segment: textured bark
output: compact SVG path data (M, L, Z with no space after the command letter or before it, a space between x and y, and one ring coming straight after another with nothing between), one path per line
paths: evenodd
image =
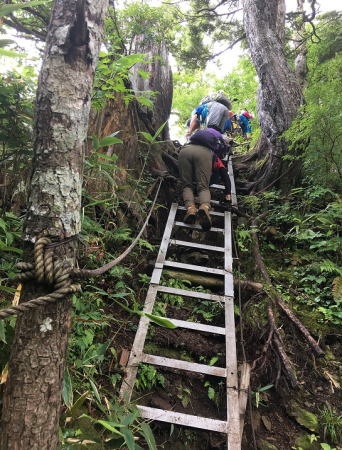
M35 241L36 237L43 232L53 239L57 240L76 235L80 230L81 192L84 153L83 148L87 130L90 105L90 95L101 37L104 17L108 0L55 0L47 37L46 49L39 81L36 110L34 156L28 210L24 228L24 237L28 244ZM4 393L0 449L5 450L29 450L56 449L58 441L58 429L61 401L61 390L68 333L70 322L70 299L29 312L18 317L14 342L9 365L9 376ZM75 262L76 244L70 243L57 248L55 255L58 260L67 260L72 266ZM25 286L22 301L36 297L48 288L31 283ZM52 330L46 330L42 325L46 317L51 319ZM28 249L28 258L33 258Z
M299 82L303 89L305 87L306 81L306 77L308 72L307 57L307 47L305 37L305 28L306 24L304 20L303 20L299 30L298 31L295 36L297 43L296 47L296 51L297 55L295 59L295 72L297 76ZM305 0L297 0L297 12L304 16L304 6Z
M140 35L135 39L134 46L134 53L147 53L147 59L152 62L147 64L141 63L135 64L131 70L131 78L132 88L136 91L153 91L158 93L154 100L154 106L152 111L146 110L147 113L151 115L151 125L156 131L164 122L168 121L171 112L173 88L172 81L172 72L169 64L168 51L164 42L151 42L151 40L146 39L144 35ZM165 140L170 138L168 124L166 124L160 137ZM150 77L146 79L142 78L139 74L139 70L143 70L150 73Z
M258 112L263 138L267 140L268 150L265 161L261 168L256 174L257 180L255 190L262 189L287 170L288 166L281 158L287 152L287 146L285 141L281 136L284 131L288 129L302 102L302 92L294 72L290 68L285 57L283 41L284 35L284 0L275 0L271 2L264 0L244 0L244 25L251 54L259 79ZM295 169L291 175L292 180L287 176L286 185L295 184Z
M147 54L147 59L152 62L145 64L139 63L132 66L130 78L130 86L138 95L143 91L149 91L158 92L152 109L142 106L137 100L133 100L127 106L121 94L113 92L114 98L108 101L104 109L100 111L92 111L88 135L96 135L100 137L105 137L116 131L120 130L119 136L124 143L108 147L106 151L109 156L115 153L118 157L117 165L122 169L115 174L120 180L121 184L128 184L127 189L120 192L120 199L127 203L134 209L134 204L131 200L133 191L127 182L127 168L131 175L135 174L139 178L143 162L141 155L145 155L147 151L147 146L141 143L142 139L138 132L145 131L154 135L160 126L169 119L172 101L172 73L168 61L168 54L165 44L147 41L142 35L135 39L132 52ZM151 152L147 168L153 174L157 175L168 169L173 173L168 163L173 162L165 152L173 153L174 149L171 143L155 144ZM106 180L98 180L87 185L88 192L106 191ZM170 135L167 123L160 135L161 140L168 140ZM145 80L139 74L139 70L143 70L149 73L150 77ZM89 151L92 145L89 141ZM136 212L140 211L140 206ZM136 191L133 196L136 197Z

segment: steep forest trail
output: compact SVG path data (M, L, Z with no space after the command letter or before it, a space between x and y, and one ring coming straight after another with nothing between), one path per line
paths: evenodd
M147 315L154 313L155 305L158 295L173 295L199 302L204 301L220 304L224 310L224 326L215 326L188 320L180 320L173 317L167 317L177 328L199 333L203 340L215 336L224 337L225 349L224 368L214 365L217 361L204 364L152 354L144 350L150 323L148 316L141 317L128 362L120 393L121 399L127 401L131 399L140 363L148 364L177 371L185 371L187 377L191 378L194 374L201 377L208 376L226 379L224 411L220 411L223 419L204 417L191 405L195 414L184 413L170 408L163 403L156 408L143 403L137 406L143 418L223 433L227 435L227 449L232 450L241 449L241 440L243 428L243 418L246 405L250 371L247 362L242 367L241 374L242 384L238 382L237 354L235 332L232 229L232 212L218 210L220 202L212 199L212 209L211 213L214 225L206 234L196 231L202 228L198 225L187 225L177 217L184 214L185 208L176 203L172 203L146 297L144 311ZM169 269L187 274L202 275L223 280L221 292L200 292L191 285L188 290L163 285L162 273ZM189 264L175 260L174 248L185 248L199 251L213 256L206 260L208 265ZM237 207L237 202L232 165L230 160L228 166L232 187L232 206ZM216 193L221 192L224 186L215 184L211 186L213 199ZM184 238L184 228L188 238ZM187 390L183 388L185 396ZM198 354L202 353L199 347ZM217 222L221 226L215 226Z

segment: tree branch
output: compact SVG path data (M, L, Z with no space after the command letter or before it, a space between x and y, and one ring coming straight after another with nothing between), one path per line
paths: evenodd
M221 51L205 59L208 61L217 57L229 50L231 49L238 43L244 39L245 39L246 35L244 34L237 39L231 44L228 47Z

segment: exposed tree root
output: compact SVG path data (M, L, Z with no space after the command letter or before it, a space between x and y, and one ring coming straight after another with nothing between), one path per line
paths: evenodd
M268 306L268 314L270 326L273 331L271 340L274 344L283 365L284 372L290 383L292 388L298 388L298 382L292 367L292 365L288 357L284 348L284 344L281 336L276 326L273 310L270 303Z
M322 356L324 353L307 329L288 307L284 303L280 294L276 291L272 285L272 281L265 267L260 251L259 243L257 235L255 231L252 235L254 245L253 249L257 266L261 274L269 286L267 294L270 298L268 308L268 315L270 330L267 340L262 350L261 356L254 361L253 368L255 368L258 362L261 361L260 367L263 367L266 361L266 357L270 347L275 351L281 362L283 371L290 383L291 387L295 388L298 387L298 382L293 369L292 364L286 353L283 340L277 328L272 306L277 305L297 327L305 338L313 350L318 356ZM276 385L280 375L278 369ZM256 221L252 222L255 226Z

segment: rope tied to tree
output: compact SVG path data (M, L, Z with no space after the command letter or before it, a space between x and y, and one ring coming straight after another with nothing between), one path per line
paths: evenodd
M71 275L71 269L69 265L64 262L62 263L54 260L54 249L48 246L52 241L46 237L41 237L37 239L34 248L34 263L19 262L16 267L23 272L15 277L19 281L27 281L34 278L38 283L51 285L54 289L53 292L29 301L4 309L0 311L0 320L10 316L30 310L44 305L53 303L64 298L67 294L75 293L81 290L81 286L72 282Z
M21 281L26 281L33 279L42 284L47 284L54 287L54 291L49 294L21 303L21 304L0 310L0 321L9 316L24 312L45 305L50 304L62 299L69 294L79 292L81 288L80 284L73 283L72 277L83 279L100 275L109 270L123 260L132 250L138 242L148 223L152 213L158 197L163 178L160 178L158 187L155 196L148 214L137 236L128 248L115 259L101 267L93 270L79 269L73 269L65 262L59 262L54 260L54 249L58 246L66 243L75 238L74 236L66 239L60 243L52 243L48 237L41 237L37 239L34 248L34 264L25 262L20 262L15 265L22 272L16 276L16 280Z

